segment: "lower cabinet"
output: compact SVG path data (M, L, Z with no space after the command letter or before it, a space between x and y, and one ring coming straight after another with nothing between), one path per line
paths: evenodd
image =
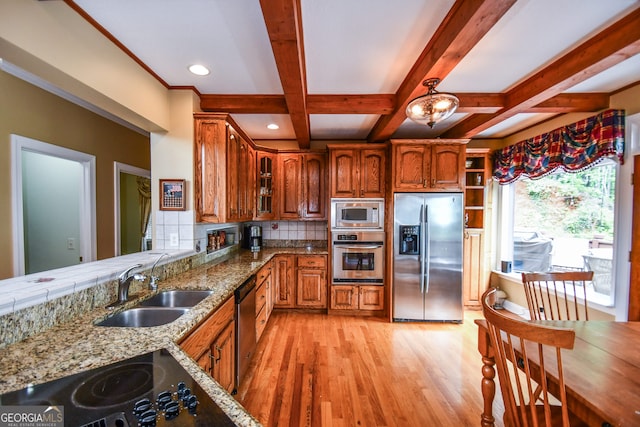
M229 392L233 391L235 384L235 323L234 319L235 303L234 297L232 295L226 302L199 325L194 328L188 335L179 342L180 347L191 357L195 360L202 369L209 374L223 387Z
M327 308L327 275L326 256L322 255L297 255L296 307L301 308Z
M272 276L271 272L272 268L272 261L267 262L257 274L256 299L256 341L259 341L271 314L273 308L272 287Z
M293 308L295 305L295 290L294 275L295 255L278 255L273 258L274 293L274 308Z
M327 307L327 255L277 255L274 259L274 308L306 308L321 309Z
M375 311L384 309L384 286L362 285L331 285L331 310L368 310Z
M484 272L484 259L485 255L484 244L484 235L483 230L467 229L464 235L463 278L463 293L464 305L468 308L481 308L481 297L488 286L488 282Z

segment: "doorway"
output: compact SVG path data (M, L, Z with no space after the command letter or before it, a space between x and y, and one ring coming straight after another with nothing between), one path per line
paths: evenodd
M95 221L95 157L90 155L17 135L11 135L12 151L12 193L14 232L14 276L30 274L73 265L94 260L96 256Z
M150 216L151 204L150 171L114 161L114 204L115 232L114 239L116 256L139 252L151 249Z

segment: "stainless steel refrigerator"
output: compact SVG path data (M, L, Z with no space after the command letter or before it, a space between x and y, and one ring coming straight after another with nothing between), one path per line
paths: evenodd
M397 321L442 321L461 322L463 318L462 286L463 240L463 193L394 193L393 291L393 318Z

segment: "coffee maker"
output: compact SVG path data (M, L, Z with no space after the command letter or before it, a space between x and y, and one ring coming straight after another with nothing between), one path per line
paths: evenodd
M249 249L253 252L259 252L261 248L262 242L262 227L255 225L246 225L244 228L243 238L243 242L242 247L248 249Z

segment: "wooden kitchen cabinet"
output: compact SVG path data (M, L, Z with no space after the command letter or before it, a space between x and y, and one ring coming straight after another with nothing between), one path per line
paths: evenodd
M210 347L211 371L211 375L226 391L233 392L235 385L235 326L234 322L230 322L215 339Z
M256 276L256 321L256 341L259 341L269 319L273 308L272 295L272 276L271 272L272 268L272 261L270 261L260 269Z
M251 145L236 131L231 127L229 127L229 137L227 143L227 221L241 222L253 219L253 207L255 180L255 151Z
M427 192L432 191L464 191L464 171L465 151L467 140L438 140L392 140L392 159L393 191Z
M369 144L361 144L351 145L345 149L343 144L328 145L330 159L329 163L331 198L383 198L385 194L385 163L387 150L386 145L374 148Z
M180 347L191 357L195 360L204 371L208 373L222 386L229 392L233 391L235 383L235 323L234 319L235 305L234 297L232 296L213 313L186 335L179 343Z
M472 307L481 308L481 297L488 285L484 272L484 234L483 230L473 229L467 229L464 233L463 262L463 286L464 304L468 307Z
M297 255L296 308L327 308L327 273L326 256L322 255Z
M195 113L194 118L195 131L194 172L194 209L196 213L196 222L208 222L221 223L252 220L255 201L255 150L247 137L243 134L227 114L207 113Z
M463 299L466 307L480 309L481 305L480 298L489 285L488 270L487 266L489 262L485 230L485 218L489 217L486 211L488 207L487 198L489 193L490 177L490 150L483 148L467 149L465 167L465 221L463 267Z
M301 215L301 206L302 190L301 186L302 168L302 158L297 154L279 154L278 159L280 201L279 217L282 219L298 219Z
M326 155L317 153L306 153L301 155L302 159L302 176L301 180L302 184L302 207L301 211L302 215L301 219L321 220L327 218L326 210L326 172Z
M273 258L273 273L274 297L274 308L293 308L295 305L295 278L294 273L295 255L278 255Z
M277 190L276 179L277 173L276 169L277 161L277 153L258 150L256 153L256 165L257 169L256 184L256 210L255 219L260 220L271 220L277 218Z
M274 308L327 308L327 266L326 255L278 255L273 259L274 265L273 274L274 296Z
M384 286L366 285L331 285L331 310L349 310L372 311L379 311L384 310Z
M326 158L324 154L316 153L287 153L278 155L279 195L279 218L284 219L321 220L326 218Z

